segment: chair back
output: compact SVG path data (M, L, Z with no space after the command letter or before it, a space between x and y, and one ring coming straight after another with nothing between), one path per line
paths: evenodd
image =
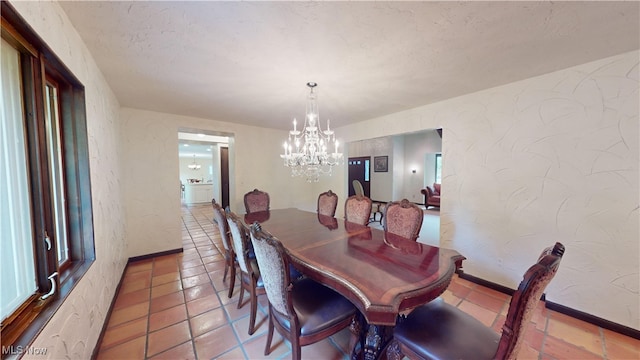
M352 184L354 189L355 195L358 195L365 196L363 187L362 183L358 180L353 180Z
M323 215L333 217L337 208L338 198L337 194L333 193L331 189L326 192L324 192L319 195L317 203L317 213Z
M559 267L565 248L561 243L557 242L553 247L546 248L540 256L536 264L530 267L525 274L518 288L512 297L495 358L498 359L508 359L515 358L524 339L524 333L538 303L546 287L555 275Z
M360 195L355 195L348 198L345 202L345 219L346 221L359 224L364 225L368 224L370 218L372 207L372 202L370 198Z
M401 200L401 201L388 203L386 206L383 222L384 230L389 232L409 239L416 240L422 225L424 214L421 208L405 199Z
M227 219L231 235L233 246L236 253L238 265L243 273L252 274L253 270L249 261L249 240L244 225L239 217L235 213L231 212L227 215Z
M292 283L289 271L289 259L281 242L270 234L262 229L259 223L255 222L250 228L250 234L255 255L262 274L264 285L269 302L273 308L280 313L292 318L297 315L292 306L291 292L288 289Z
M249 213L261 211L268 211L270 206L270 201L269 194L257 189L252 190L254 191L249 192L244 195L244 201L246 213Z
M229 228L225 212L219 204L212 198L213 213L214 219L218 227L222 241L223 246L226 251L229 251L231 248L229 237Z

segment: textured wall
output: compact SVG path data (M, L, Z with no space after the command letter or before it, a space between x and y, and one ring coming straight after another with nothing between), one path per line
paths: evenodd
M96 260L34 342L33 347L47 349L46 359L88 359L91 355L101 330L112 298L126 262L124 230L124 219L119 142L119 105L91 56L58 4L50 2L12 2L12 4L85 87L91 175Z
M231 211L244 212L243 195L255 188L270 192L271 208L300 207L304 208L310 206L315 210L317 196L306 192L311 186L301 179L291 179L279 156L287 132L223 122L127 108L123 108L121 112L124 161L125 204L127 221L127 253L129 257L149 254L181 247L181 234L178 144L178 130L182 128L199 129L209 132L220 132L230 134L233 138L230 144L230 169L231 173L230 190ZM264 139L276 139L271 142Z
M348 136L350 141L439 127L443 127L443 192L441 215L441 244L458 250L468 258L464 263L465 272L515 289L526 269L534 262L542 249L556 241L564 242L567 249L560 271L547 290L548 300L640 330L639 273L639 90L638 52L635 51L560 71L337 129L336 133Z

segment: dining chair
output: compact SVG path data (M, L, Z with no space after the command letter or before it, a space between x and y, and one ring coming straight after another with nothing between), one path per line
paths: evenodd
M424 215L423 211L420 207L406 199L386 204L383 219L383 227L385 231L413 240L417 240L423 221Z
M235 284L237 262L236 255L229 239L229 226L225 212L215 199L212 199L213 212L214 216L214 222L217 224L222 241L224 251L225 267L223 277L223 282L225 281L228 274L230 275L228 298L232 297Z
M268 211L270 206L270 198L268 193L257 189L252 190L254 191L249 192L244 195L244 201L246 213L250 213L262 211Z
M337 194L333 193L331 189L326 192L321 193L318 197L317 206L317 210L318 214L334 217L337 208L338 198Z
M363 187L362 183L358 180L353 180L352 183L354 190L355 195L360 195L365 196Z
M354 195L345 200L345 219L346 221L363 225L367 225L369 221L371 213L372 207L372 203L371 199L365 196L359 195Z
M264 277L264 284L269 302L269 318L267 340L264 354L269 356L274 329L292 344L292 359L297 360L301 359L301 347L307 345L315 343L328 337L349 326L357 311L355 306L343 296L331 289L307 277L293 283L288 271L290 260L288 254L280 241L261 228L260 224L256 222L250 228L250 233L256 257Z
M243 305L244 292L246 289L249 293L250 304L250 317L248 333L251 336L255 331L255 323L257 311L257 296L265 293L265 290L259 268L255 257L249 255L252 252L250 239L248 237L247 231L241 219L235 213L231 212L227 216L228 225L232 236L234 249L236 250L237 260L240 271L240 293L237 308L241 308Z
M406 356L411 359L511 359L516 358L531 318L543 292L558 270L565 248L560 242L544 250L536 263L527 270L518 288L512 296L501 335L475 318L456 307L446 303L440 298L414 309L406 318L401 318L394 329L393 338L387 350L387 359L392 360L400 359Z

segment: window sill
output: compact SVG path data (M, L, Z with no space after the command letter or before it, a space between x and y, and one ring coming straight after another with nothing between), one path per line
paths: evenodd
M25 349L31 344L54 315L93 263L93 259L89 260L74 262L71 266L64 270L60 276L61 285L55 298L49 301L41 301L37 300L28 305L16 319L8 326L2 329L2 348ZM19 329L22 328L21 335L12 343L5 343L5 334ZM2 353L2 359L17 359L21 358L23 354L6 354Z

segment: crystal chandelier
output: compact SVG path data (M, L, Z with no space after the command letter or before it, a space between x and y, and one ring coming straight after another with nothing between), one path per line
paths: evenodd
M194 153L193 157L194 157L193 163L188 165L188 168L192 170L199 170L201 167L201 165L197 164L195 159L196 155Z
M295 118L293 121L293 130L289 131L288 139L284 144L284 154L279 156L284 160L284 165L290 168L292 176L301 176L306 177L307 182L317 182L320 175L331 175L333 166L338 165L341 161L343 153L338 152L338 142L335 138L334 131L330 129L330 121L327 120L326 130L322 131L319 121L319 113L314 88L318 85L312 81L306 84L310 89L307 103L305 121L301 130L297 130L297 122Z

